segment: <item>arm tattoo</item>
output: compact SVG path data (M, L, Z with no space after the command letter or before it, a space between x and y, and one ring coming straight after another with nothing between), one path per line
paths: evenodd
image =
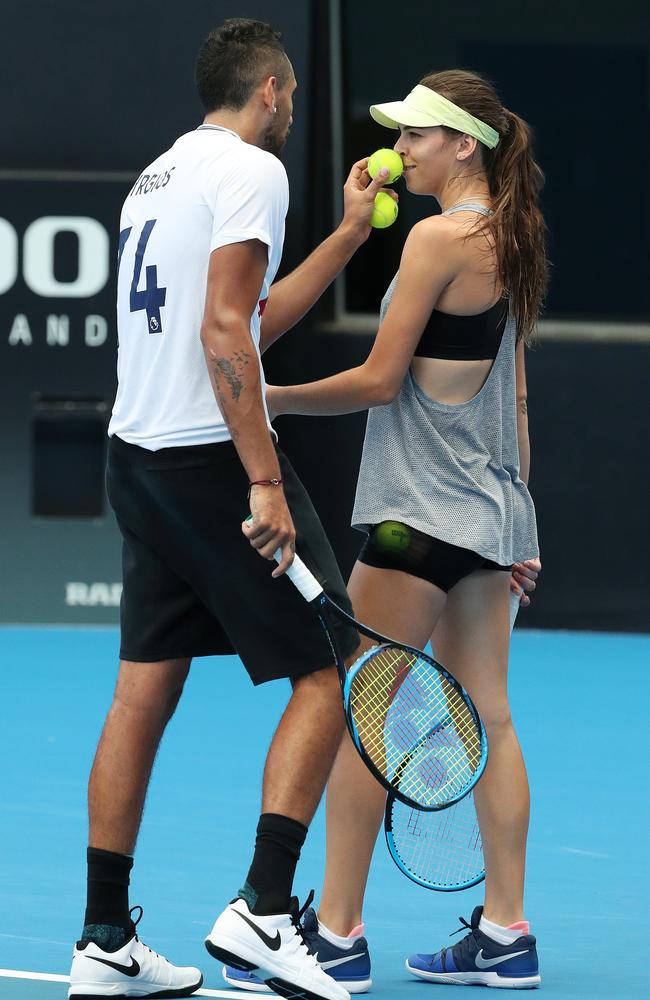
M243 380L244 370L250 361L250 354L242 349L234 353L231 358L222 357L214 359L213 368L214 379L218 389L220 398L223 398L220 383L221 376L228 384L232 392L233 400L238 401L244 386Z

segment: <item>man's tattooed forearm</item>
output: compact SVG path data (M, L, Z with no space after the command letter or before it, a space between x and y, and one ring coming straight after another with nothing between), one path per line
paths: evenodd
M220 398L222 398L221 379L225 380L230 387L233 399L238 401L244 386L243 379L244 370L249 363L251 355L247 352L242 350L234 353L231 358L221 357L213 359L213 374Z

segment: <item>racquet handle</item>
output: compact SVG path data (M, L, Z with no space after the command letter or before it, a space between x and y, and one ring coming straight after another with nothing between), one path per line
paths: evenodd
M510 618L510 633L512 634L520 605L520 595L510 592L509 610Z
M294 559L292 564L285 573L307 602L311 602L323 593L323 588L298 555L294 555ZM282 558L282 549L277 549L274 555L275 560L279 563Z

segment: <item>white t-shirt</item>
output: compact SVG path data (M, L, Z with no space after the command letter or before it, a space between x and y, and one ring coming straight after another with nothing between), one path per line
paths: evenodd
M211 385L200 338L210 253L218 247L257 238L268 246L268 266L260 293L260 301L251 318L250 331L259 357L260 318L281 258L288 201L288 183L285 168L274 155L242 140L235 132L215 126L204 125L180 138L142 173L123 204L120 225L117 308L118 330L118 389L108 433L152 451L165 447L204 444L231 439ZM262 388L265 383L260 359Z

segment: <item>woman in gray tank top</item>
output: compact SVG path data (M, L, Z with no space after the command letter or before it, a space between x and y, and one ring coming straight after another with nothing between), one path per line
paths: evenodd
M436 198L443 212L415 224L406 241L399 270L382 303L380 327L368 361L356 368L309 385L270 388L269 401L273 412L330 415L368 409L369 413L352 523L370 533L350 578L349 591L357 617L381 632L421 648L431 636L434 652L470 692L485 722L490 753L487 769L474 793L486 861L485 906L472 919L472 934L450 950L411 957L406 966L419 978L440 982L458 981L515 987L535 986L540 982L535 945L523 915L523 890L529 799L525 767L511 720L507 695L510 587L525 605L540 567L534 507L526 485L529 463L524 354L539 314L546 284L545 229L537 201L543 178L533 158L528 125L502 105L492 86L474 73L450 70L424 78L405 100L370 108L375 121L401 130L395 148L402 158L408 191ZM346 736L328 786L328 867L319 914L323 926L341 937L359 925L367 873L386 795L366 771ZM497 955L487 964L481 955Z

